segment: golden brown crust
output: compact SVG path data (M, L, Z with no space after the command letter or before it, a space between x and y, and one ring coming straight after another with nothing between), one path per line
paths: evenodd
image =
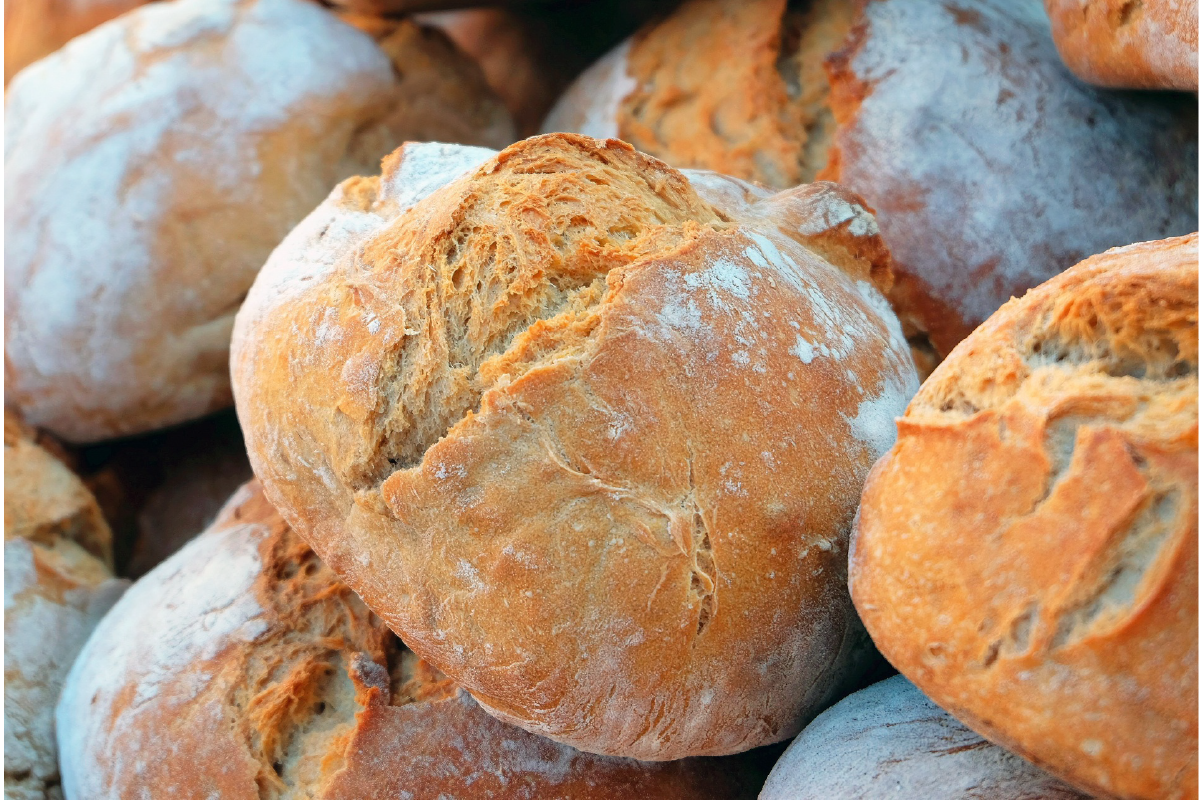
M843 542L865 469L889 445L892 418L913 391L914 375L900 330L872 281L888 284L888 255L860 198L827 183L776 194L713 173L683 175L615 140L551 134L520 142L407 208L366 225L359 183L346 185L277 251L238 317L233 363L239 410L256 474L288 519L415 651L453 677L500 718L589 751L657 760L734 752L789 737L859 670L862 638L843 596ZM412 196L400 173L438 165L418 146L388 161L377 186ZM387 209L395 202L383 188L369 207ZM323 234L343 243L323 251Z
M1080 78L1090 83L1113 88L1198 90L1198 26L1199 12L1197 0L1096 0L1090 3L1079 0L1045 0L1045 6L1052 24L1053 38L1066 65Z
M25 424L14 410L6 407L4 414L4 517L5 539L24 538L51 547L59 537L75 541L111 568L113 561L112 534L95 499L79 479L57 458L35 443L36 431Z
M1197 787L1197 616L1198 234L1134 245L1094 256L1001 309L959 346L928 380L899 423L899 442L872 472L864 493L850 567L850 585L858 610L882 653L935 701L975 729L1083 789L1105 796L1155 798L1194 797Z
M72 726L63 740L64 781L69 796L101 799L142 796L184 798L316 798L360 800L473 796L484 798L603 798L626 792L664 798L751 798L755 789L751 762L741 759L652 765L588 755L514 729L489 717L451 681L406 649L277 515L255 483L238 492L211 529L136 586L130 600L115 608L84 652L64 694L60 717ZM143 640L131 643L121 637L136 628Z
M73 38L141 4L144 0L39 0L12 0L4 4L4 81L6 85L16 73L28 65L58 49Z

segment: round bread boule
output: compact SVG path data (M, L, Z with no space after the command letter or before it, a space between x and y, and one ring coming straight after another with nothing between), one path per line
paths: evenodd
M898 424L898 443L873 469L863 496L850 564L850 586L858 610L880 651L925 693L975 730L1094 795L1130 798L1187 798L1197 793L1198 526L1198 236L1130 245L1091 258L1000 309L953 352L924 385Z
M237 321L231 360L236 400L253 468L282 514L413 650L462 684L495 716L583 750L653 760L737 752L790 737L856 678L864 653L861 631L845 595L845 543L864 475L894 439L893 421L918 385L901 330L873 281L888 281L888 254L859 198L829 183L777 194L713 173L682 174L618 141L559 134L526 139L498 154L436 145L406 147L386 161L382 177L347 181L277 249L257 280Z
M114 579L108 565L112 562L110 534L95 501L79 481L63 464L33 442L34 434L6 407L4 437L4 795L7 800L46 800L58 796L59 770L55 747L54 707L65 676L96 622L123 591L126 582Z
M1043 0L1051 22L1054 41L1066 65L1081 79L1097 85L1117 88L1197 90L1199 69L1198 48L1199 9L1197 0L1099 0L1087 3L1080 0Z
M1085 796L1015 755L981 738L927 699L906 678L897 675L848 696L810 723L777 761L758 800L860 800L867 798L942 800L1087 800Z
M896 279L890 296L925 374L963 338L1003 303L1090 255L1129 242L1182 235L1198 228L1197 112L1193 98L1103 92L1073 79L1058 56L1040 0L872 0L690 0L662 21L651 23L584 73L558 102L542 128L618 137L674 166L711 169L781 189L816 178L840 182L868 199L893 254Z
M406 139L439 139L501 145L511 140L512 124L476 69L438 33L405 22L379 45L307 0L175 0L147 5L91 31L19 75L5 93L5 390L29 422L75 442L88 442L160 428L230 405L228 345L234 314L262 263L281 238L344 177L375 169L379 159Z
M58 710L64 789L68 800L148 798L250 800L295 798L361 800L480 798L592 800L620 797L725 800L751 799L759 785L742 759L694 760L656 765L584 754L501 723L481 711L463 690L408 651L283 521L253 483L235 493L215 524L137 583L99 625L67 680Z

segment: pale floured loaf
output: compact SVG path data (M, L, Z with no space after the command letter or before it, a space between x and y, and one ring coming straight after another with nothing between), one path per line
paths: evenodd
M866 470L894 439L893 421L918 385L901 330L874 282L888 283L889 256L859 198L830 183L777 194L716 173L681 173L618 142L561 133L524 140L497 154L469 148L407 146L386 160L383 176L347 181L277 249L257 280L236 322L232 359L236 401L254 471L283 515L416 652L461 683L494 715L583 750L653 760L736 752L789 737L857 676L864 644L844 587L845 539Z
M1052 24L1053 37L1065 63L1079 78L1094 84L1116 88L1197 90L1199 73L1198 42L1199 9L1197 0L1053 0L1045 0L1045 6Z
M4 795L7 800L50 800L60 796L54 730L54 706L66 674L96 622L123 590L126 582L115 580L105 562L112 563L110 533L93 498L63 464L33 442L33 432L6 408L4 439L4 676Z
M904 800L1087 800L1082 794L1015 755L987 741L935 705L902 676L897 675L846 697L809 724L777 761L758 800L852 800L892 798Z
M898 424L898 443L873 469L864 492L850 562L850 587L858 610L880 651L930 698L974 729L1094 795L1130 798L1186 798L1197 796L1198 591L1198 236L1131 245L1092 257L999 310L953 352L924 385Z
M95 29L22 73L5 94L5 314L6 396L33 423L79 443L150 430L195 417L229 404L228 342L234 314L263 261L282 237L344 177L375 169L379 159L406 139L440 139L500 145L510 140L513 125L477 70L440 34L405 22L378 44L306 0L175 0L147 5Z
M615 797L731 800L750 799L758 786L741 758L651 764L584 754L501 723L481 711L468 695L407 649L284 523L254 483L237 492L211 527L136 584L100 624L68 679L58 711L65 795L68 800L147 798L247 800L375 800L455 798L602 800Z
M862 195L874 210L894 258L896 280L890 297L925 373L1001 304L1090 255L1129 242L1186 234L1197 228L1197 113L1189 98L1105 92L1084 85L1068 74L1057 53L1040 0L979 0L968 4L937 0L690 0L664 20L646 27L583 74L547 117L543 130L572 130L596 136L616 136L675 166L711 169L781 188L816 178L837 181Z

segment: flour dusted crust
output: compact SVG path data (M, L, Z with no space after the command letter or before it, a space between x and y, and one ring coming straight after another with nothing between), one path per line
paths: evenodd
M985 740L931 702L902 676L895 676L846 697L813 721L791 744L774 767L758 800L859 800L863 798L922 798L926 800L1087 800L1080 793L1013 754Z
M347 181L275 251L239 314L232 353L235 394L252 464L281 513L417 653L453 677L497 717L583 750L653 760L736 752L789 737L857 675L864 640L844 594L844 543L864 474L894 438L893 421L917 386L905 341L875 282L888 283L888 255L860 199L828 183L776 194L716 174L685 176L619 142L561 134L530 138L492 156L463 148L408 146L386 160L382 177Z
M847 185L869 201L894 256L896 277L892 297L924 374L1002 303L1093 253L1128 242L1185 234L1197 226L1197 124L1193 104L1166 96L1132 96L1094 90L1065 73L1038 0L819 2L691 0L662 23L651 25L593 66L566 92L545 122L544 130L568 130L618 136L676 166L712 169L780 188L817 177Z
M126 584L114 579L104 560L111 562L111 536L94 500L66 467L33 442L33 432L6 408L4 452L5 481L4 604L4 759L6 800L47 800L58 795L59 773L54 741L53 708L67 671L98 619L117 598Z
M16 73L31 63L53 52L73 38L141 4L142 0L12 0L4 4L4 79L6 86Z
M1093 84L1117 88L1198 90L1198 32L1199 10L1197 0L1106 0L1091 2L1080 0L1045 0L1045 7L1052 23L1053 37L1065 63L1078 77Z
M31 422L76 442L91 441L158 428L229 405L228 342L235 310L271 249L341 178L375 169L379 158L408 138L505 144L513 134L508 117L479 74L440 34L404 22L378 45L316 4L302 0L175 0L144 6L77 39L22 74L7 90L5 171L6 205L5 338L6 393Z
M925 384L898 425L898 443L872 471L863 496L850 562L850 587L858 610L880 651L933 700L979 732L1093 794L1118 797L1187 798L1197 793L1198 404L1198 236L1131 245L1090 258L1001 309L954 351Z
M254 483L237 491L212 527L136 584L104 620L71 673L57 712L66 798L263 798L430 799L439 797L526 798L749 798L755 795L741 760L693 761L653 765L580 753L495 721L443 675L412 655L282 520Z

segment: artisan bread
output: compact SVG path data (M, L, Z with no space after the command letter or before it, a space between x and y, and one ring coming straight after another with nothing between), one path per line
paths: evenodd
M898 424L898 443L873 469L862 499L850 567L850 586L858 610L880 651L925 694L974 729L1092 794L1130 798L1187 798L1197 793L1198 409L1198 236L1131 245L1094 256L1004 307L962 343L927 381Z
M229 405L228 344L234 313L263 261L280 239L344 177L375 168L379 158L407 139L445 139L498 144L510 141L512 124L476 69L439 34L405 22L379 46L314 3L298 0L175 0L147 5L96 29L26 71L9 87L6 100L5 145L5 316L6 396L34 423L78 443L152 430Z
M1066 73L1055 48L1040 0L980 0L969 5L933 0L880 0L863 4L846 0L689 0L668 18L646 27L583 74L552 111L542 128L619 137L675 166L713 169L780 189L815 178L838 181L864 196L874 210L895 260L895 283L891 298L925 372L1000 305L1091 254L1129 242L1185 234L1197 228L1197 116L1193 99L1108 93L1083 85Z
M4 4L4 81L6 85L16 73L28 65L58 49L71 39L141 4L145 0L10 0Z
M819 716L794 740L775 765L758 800L861 800L865 798L912 798L930 800L1086 800L1082 794L1011 753L981 738L927 699L906 678L897 675L848 696Z
M48 800L58 795L59 774L54 735L54 706L67 671L97 621L123 590L125 583L114 579L106 563L111 563L111 535L93 498L63 464L33 442L34 433L6 408L4 435L4 773L5 800Z
M788 738L857 676L864 644L844 588L845 539L866 470L893 440L893 421L918 385L901 331L874 281L888 281L888 254L859 198L829 183L778 194L711 173L682 174L620 142L561 134L527 139L499 153L434 145L407 146L386 160L383 176L347 181L274 252L239 313L231 356L236 399L253 469L284 516L413 650L462 684L495 716L583 750L653 760L731 753Z
M407 650L284 522L253 483L235 493L214 525L140 581L100 624L69 677L58 711L65 795L70 800L146 797L179 799L343 798L347 800L471 798L751 798L758 786L745 786L742 760L689 760L663 765L581 754L489 718L459 687Z
M1087 3L1080 0L1045 0L1045 7L1051 21L1054 41L1065 63L1079 78L1093 84L1117 88L1198 90L1198 34L1199 12L1197 0L1105 0Z

